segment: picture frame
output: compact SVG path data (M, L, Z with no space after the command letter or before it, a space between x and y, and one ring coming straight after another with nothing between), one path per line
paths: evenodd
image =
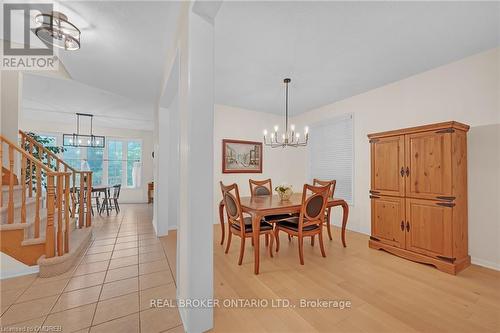
M238 140L232 139L222 139L222 173L226 174L229 173L262 173L263 149L262 142Z

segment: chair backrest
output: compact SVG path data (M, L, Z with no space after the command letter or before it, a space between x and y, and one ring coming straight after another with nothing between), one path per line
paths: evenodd
M236 183L226 186L221 182L220 183L223 200L228 218L228 222L231 224L237 224L240 226L241 230L245 230L244 226L244 222L239 193L238 187Z
M252 196L271 195L272 195L272 183L271 179L262 180L262 181L255 180L249 179L250 191Z
M313 185L318 186L316 185L323 186L329 185L330 187L330 191L329 198L333 198L334 197L334 193L336 186L336 180L320 180L315 178L314 180L313 178Z
M121 188L121 184L118 184L113 186L113 198L115 199L119 199L120 192Z
M319 186L315 186L307 184L304 184L302 198L302 202L299 220L299 232L305 227L312 225L321 225L324 221L324 216L327 204L330 191L331 185Z

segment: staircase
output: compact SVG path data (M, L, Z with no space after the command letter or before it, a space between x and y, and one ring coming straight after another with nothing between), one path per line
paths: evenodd
M0 251L29 266L40 265L40 276L59 274L70 268L74 259L91 239L91 218L90 206L91 183L92 173L87 171L77 171L25 133L20 131L20 146L0 135L0 158L2 174L0 181ZM71 244L72 239L78 240L79 244ZM89 229L82 232L78 229Z

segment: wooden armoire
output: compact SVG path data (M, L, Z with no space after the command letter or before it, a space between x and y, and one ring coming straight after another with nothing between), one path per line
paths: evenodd
M470 126L451 121L441 123L372 134L368 135L371 147L371 236L369 242L369 248L381 249L401 257L423 263L430 264L443 271L454 274L470 265L470 257L468 253L467 188L467 132Z

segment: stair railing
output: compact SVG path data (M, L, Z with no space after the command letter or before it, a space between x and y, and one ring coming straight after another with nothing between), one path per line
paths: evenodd
M70 187L69 179L71 174L70 172L52 170L38 159L0 134L0 161L2 169L8 171L7 177L8 185L7 223L12 224L16 220L14 205L14 186L16 178L15 173L22 175L18 181L21 188L20 223L26 223L26 197L33 198L33 191L35 195L34 227L33 238L40 238L40 225L42 206L42 188L45 181L47 203L46 212L45 245L45 254L46 258L63 255L69 252L69 237L70 227L69 223ZM4 179L3 174L0 183L0 207L3 206L3 187ZM4 168L4 150L7 154L6 165ZM57 230L53 224L57 221ZM20 168L16 166L16 162L20 164ZM25 194L28 187L28 196Z
M25 148L32 155L36 152L40 161L53 170L58 171L70 172L71 202L71 217L75 217L78 206L78 226L79 228L91 226L91 199L92 177L92 171L79 171L72 167L62 159L23 131L19 130L21 141L21 146ZM84 207L88 207L85 211ZM78 189L84 189L79 191Z

